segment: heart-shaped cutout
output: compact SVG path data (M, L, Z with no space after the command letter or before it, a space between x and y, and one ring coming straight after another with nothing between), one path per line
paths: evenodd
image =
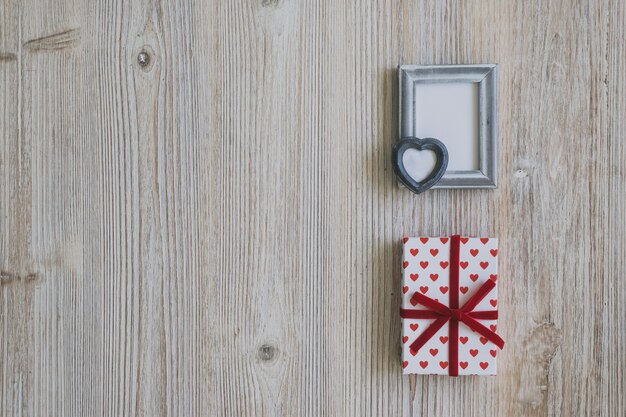
M437 156L434 151L428 150L419 151L416 149L410 148L405 151L403 155L403 163L408 174L412 178L416 181L424 181L434 169L437 162Z
M406 137L401 140L394 146L392 154L392 163L394 171L400 182L416 194L419 194L429 189L439 181L446 171L449 159L447 150L444 144L438 140L433 138L427 138L421 139L414 137Z

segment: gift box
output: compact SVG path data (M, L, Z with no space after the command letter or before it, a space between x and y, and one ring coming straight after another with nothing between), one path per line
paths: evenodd
M497 352L505 344L497 333L497 317L498 241L494 238L453 237L420 237L403 239L401 316L402 320L402 365L404 374L479 375L495 375Z

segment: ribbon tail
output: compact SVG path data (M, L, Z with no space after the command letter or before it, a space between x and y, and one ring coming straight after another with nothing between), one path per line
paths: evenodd
M410 349L414 351L414 352L418 352L420 348L424 346L424 344L434 336L437 332L449 319L448 317L442 317L435 320L425 331L421 333L419 337L410 345Z
M483 325L473 318L467 315L464 315L461 320L471 329L482 335L501 349L504 347L504 340L498 335Z

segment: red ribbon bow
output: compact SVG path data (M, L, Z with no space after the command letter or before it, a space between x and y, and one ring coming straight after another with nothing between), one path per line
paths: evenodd
M460 321L502 349L505 342L494 332L476 320L494 320L498 318L498 310L484 311L472 311L480 302L496 285L494 281L490 279L483 284L478 291L459 309L459 266L460 236L456 235L451 237L450 268L450 297L449 302L450 308L425 295L417 292L412 296L411 301L413 305L420 303L430 310L422 310L400 309L401 318L412 319L436 319L410 346L411 351L417 352L429 340L434 336L443 325L450 321L449 330L449 375L458 377L458 328Z

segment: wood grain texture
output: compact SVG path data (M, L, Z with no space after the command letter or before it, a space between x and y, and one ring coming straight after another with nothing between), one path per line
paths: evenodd
M621 1L357 1L241 0L217 2L136 0L89 3L78 0L3 0L0 19L0 416L195 416L199 415L422 416L623 416L626 412L626 265L626 102L626 10ZM500 357L497 378L402 377L399 361L399 315L400 238L405 235L449 235L455 233L500 237L500 332L508 343ZM390 150L397 136L397 64L486 63L500 63L499 190L436 190L417 197L398 187L390 167Z

